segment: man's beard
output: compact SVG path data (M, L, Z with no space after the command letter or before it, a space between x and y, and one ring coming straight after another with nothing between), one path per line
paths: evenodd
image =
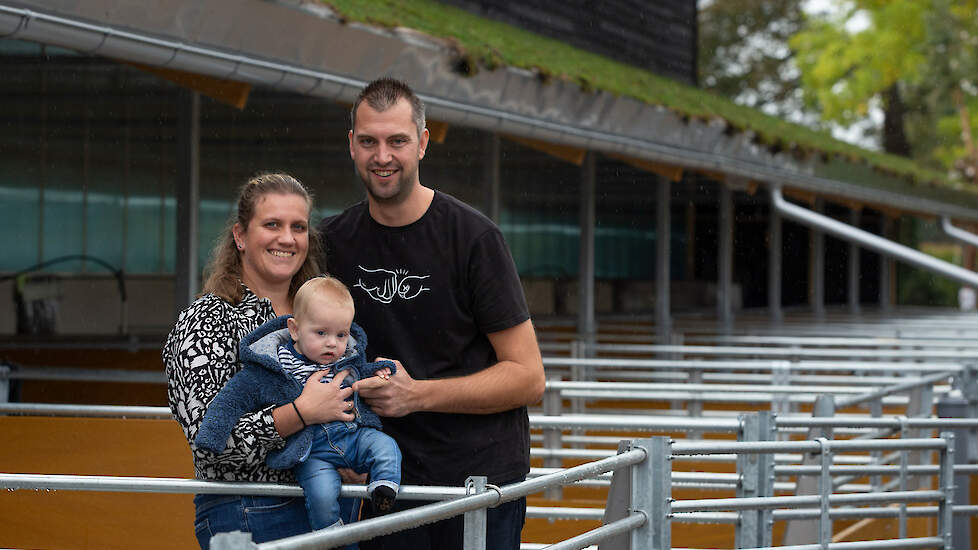
M398 171L398 176L394 193L386 196L375 193L374 188L375 183L370 180L372 172L367 168L366 175L360 172L358 168L354 165L354 170L364 186L365 189L375 203L387 205L395 205L403 203L410 194L414 186L414 181L416 172L408 173L401 168Z

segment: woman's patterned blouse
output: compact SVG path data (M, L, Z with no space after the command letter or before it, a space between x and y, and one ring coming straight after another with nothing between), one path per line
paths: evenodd
M170 408L183 429L192 450L196 477L202 479L265 482L295 482L291 470L273 470L264 465L267 451L283 446L284 442L275 429L270 407L243 416L233 431L225 451L217 453L196 449L193 443L201 421L211 400L241 367L238 361L238 346L241 339L260 325L276 316L269 300L259 298L246 288L242 301L236 306L212 294L203 295L181 313L163 348L162 354L168 380L168 399Z

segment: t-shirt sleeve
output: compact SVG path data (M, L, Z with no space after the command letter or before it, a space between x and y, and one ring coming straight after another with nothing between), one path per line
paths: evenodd
M493 333L513 327L529 319L528 308L515 264L501 232L494 229L485 232L473 242L468 264L468 274L472 311L479 329L485 333Z

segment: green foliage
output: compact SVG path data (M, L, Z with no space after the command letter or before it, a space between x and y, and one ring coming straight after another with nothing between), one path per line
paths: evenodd
M429 0L320 0L328 4L343 18L387 28L405 27L452 42L460 58L473 59L489 68L503 65L536 71L543 78L556 78L576 83L586 90L599 90L668 108L685 117L707 120L722 118L733 130L751 132L759 142L784 149L796 150L799 154L813 153L837 155L856 161L864 161L887 172L910 177L921 183L944 184L944 174L925 169L906 159L868 151L832 138L829 134L807 128L732 102L725 98L568 45L515 27L476 16L457 8Z
M903 122L917 161L948 170L965 155L958 108L965 105L973 113L978 92L974 80L978 74L978 0L835 0L836 15L810 19L804 30L790 40L800 70L807 105L820 111L825 119L848 125L864 118L873 106L885 107L885 92L895 85L907 104L914 108L904 116ZM864 28L853 29L848 25L859 20L867 22ZM972 116L972 134L978 134L978 128ZM961 103L956 105L955 97L962 97Z
M772 0L761 2L754 0L721 0L701 7L698 13L698 33L699 37L698 70L700 86L749 107L763 109L766 113L797 121L802 108L797 68L793 65L793 55L788 45L788 39L800 30L804 22L801 3L796 0Z

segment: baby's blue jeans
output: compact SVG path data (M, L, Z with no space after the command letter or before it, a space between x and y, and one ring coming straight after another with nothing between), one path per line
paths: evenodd
M310 523L314 530L332 526L341 519L339 501L341 482L337 468L349 468L359 473L369 473L368 491L372 492L378 486L385 485L397 492L401 477L401 454L393 439L379 430L346 422L333 422L321 426L322 430L316 430L309 456L302 462L294 467L296 477L305 494L305 501Z

